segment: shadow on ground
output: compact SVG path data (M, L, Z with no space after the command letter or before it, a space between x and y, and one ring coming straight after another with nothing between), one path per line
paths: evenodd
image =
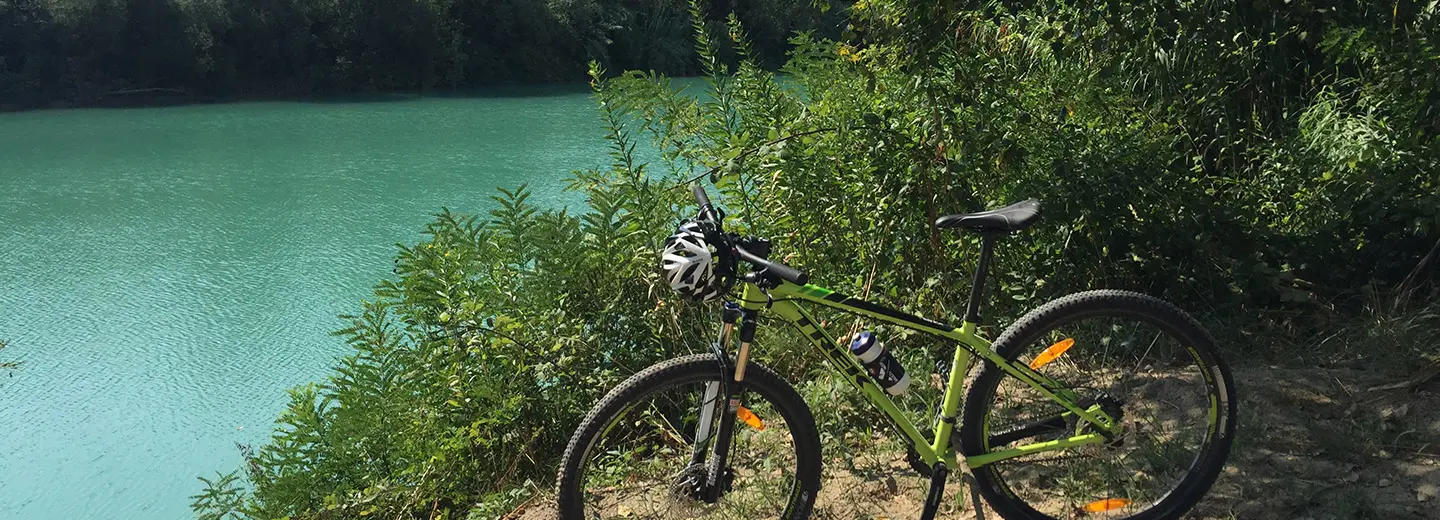
M1402 519L1409 518L1440 518L1440 426L1440 385L1431 376L1400 381L1356 370L1275 370L1243 370L1236 381L1242 404L1240 434L1228 469L1192 518L1216 518Z
M1440 519L1440 381L1432 371L1406 381L1358 369L1237 369L1240 426L1230 463L1208 496L1185 518L1202 519ZM868 443L847 437L843 442L857 445L845 459L826 460L826 480L816 504L816 519L918 519L927 483L890 450L859 447ZM939 518L964 519L975 517L952 480L951 497ZM549 495L544 493L510 518L538 519L553 517ZM987 519L1000 518L988 510Z

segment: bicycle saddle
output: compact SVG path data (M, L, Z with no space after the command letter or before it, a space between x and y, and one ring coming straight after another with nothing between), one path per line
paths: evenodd
M963 228L983 232L1012 232L1022 230L1028 227L1038 220L1039 216L1040 203L1034 199L1030 199L998 209L973 213L949 215L938 218L934 224L939 228Z

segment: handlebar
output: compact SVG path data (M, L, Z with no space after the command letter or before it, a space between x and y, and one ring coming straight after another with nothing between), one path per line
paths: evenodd
M804 285L808 283L808 275L801 271L778 262L772 261L754 254L731 242L729 246L733 248L740 258L753 266L761 274L775 276L783 280L799 285ZM700 217L710 220L720 227L719 213L715 209L703 187L697 183L692 185L692 190L696 201L700 208Z
M808 274L778 262L771 261L753 254L738 246L734 247L741 259L751 264L763 274L772 274L786 281L799 285L804 285L808 283Z

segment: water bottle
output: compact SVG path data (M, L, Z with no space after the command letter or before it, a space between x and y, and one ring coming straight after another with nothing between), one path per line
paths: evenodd
M878 342L874 334L869 331L864 331L852 337L850 352L865 366L870 374L886 392L893 396L898 396L904 393L908 388L910 380L903 367L885 347L883 343Z

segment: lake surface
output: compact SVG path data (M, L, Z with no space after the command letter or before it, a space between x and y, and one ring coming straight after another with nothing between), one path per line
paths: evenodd
M343 325L336 315L356 311L375 283L389 274L396 242L418 242L422 227L442 206L473 214L490 210L495 188L530 183L536 203L553 206L579 202L578 195L559 190L568 171L607 162L599 117L582 89L516 89L489 97L322 103L254 103L145 109L48 111L0 115L0 338L11 342L0 358L24 362L19 371L0 371L0 519L191 519L188 497L202 488L196 477L239 468L238 442L263 442L286 401L286 388L323 378L346 347L329 333Z

